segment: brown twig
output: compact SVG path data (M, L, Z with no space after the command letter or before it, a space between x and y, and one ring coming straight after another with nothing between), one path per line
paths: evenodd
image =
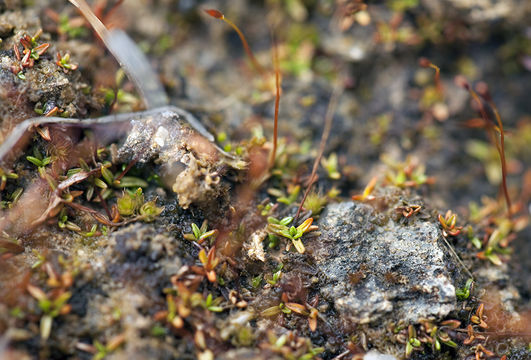
M333 120L333 116L335 112L339 99L344 89L341 75L338 79L334 88L330 99L325 117L325 122L323 132L321 138L318 154L314 162L312 171L308 185L298 209L294 221L297 220L299 216L305 201L316 179L316 175L319 164L324 152L327 141L330 134L331 129Z

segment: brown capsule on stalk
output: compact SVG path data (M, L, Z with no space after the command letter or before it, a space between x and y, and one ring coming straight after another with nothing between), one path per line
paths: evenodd
M207 9L205 10L204 10L207 14L215 18L219 19L223 19L224 17L223 13L215 9Z

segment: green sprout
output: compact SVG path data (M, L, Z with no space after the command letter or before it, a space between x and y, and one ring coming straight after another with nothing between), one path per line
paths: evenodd
M103 359L121 346L125 341L125 334L120 334L110 339L105 345L96 340L94 343L94 355L93 360L101 360Z
M55 190L57 185L55 180L47 173L45 167L52 162L52 157L43 157L35 147L33 150L34 156L26 156L26 160L37 166L38 173L41 178L46 179L51 189Z
M58 34L66 34L70 38L75 38L84 36L88 34L88 29L81 25L80 26L69 18L67 14L60 14L58 21Z
M500 266L502 262L498 254L504 255L509 254L511 250L506 247L508 243L508 238L512 230L512 222L508 219L501 222L498 226L492 233L489 238L486 245L485 250L478 253L477 257L481 259L488 259L492 264Z
M271 277L266 277L266 282L269 284L273 286L277 284L280 279L282 275L283 264L280 264L277 268L275 272L273 273Z
M301 189L300 185L292 186L294 185L289 185L288 188L288 195L285 194L282 190L276 189L270 188L272 189L268 189L268 193L273 196L277 197L277 201L286 205L290 205L294 203L296 201Z
M4 200L0 201L0 209L8 208L12 208L17 202L21 196L24 190L23 188L19 187L10 194L9 193L6 197L7 200Z
M251 282L251 286L255 289L259 287L262 281L263 277L263 275L261 274L257 276L252 278Z
M478 249L481 249L482 245L482 243L480 239L475 235L473 230L471 226L468 226L467 231L467 235L469 240L474 247Z
M164 209L165 208L156 206L156 200L144 202L144 196L141 188L140 187L134 192L128 191L126 190L121 197L117 199L117 208L120 215L128 217L130 216L137 215L137 219L146 222L152 222L161 214Z
M0 191L2 191L5 189L7 182L8 179L17 179L19 178L18 174L14 173L15 172L9 171L7 172L0 168Z
M326 350L322 347L312 347L308 352L300 357L299 360L310 360L315 358L316 356L325 351Z
M309 218L297 227L293 226L287 227L293 221L293 217L288 217L284 218L280 221L272 217L268 217L268 222L267 231L272 234L290 239L297 250L301 254L305 252L305 248L300 238L306 233L316 229L315 225L312 227L313 218Z
M442 330L446 328L455 329L460 326L460 322L456 320L448 320L442 322L440 327L437 326L428 321L424 322L425 331L429 337L426 337L427 342L431 344L433 350L437 351L441 351L442 345L440 344L444 344L448 346L453 348L457 348L457 344L453 341L451 339L447 332Z
M97 224L93 224L91 227L90 231L86 232L81 232L80 234L85 237L93 237L97 234L98 226Z
M123 195L117 199L117 206L119 214L123 216L131 216L138 212L138 211L144 202L144 198L141 187L132 193L128 191L124 191Z
M145 222L153 222L156 218L156 217L160 215L164 209L163 207L158 207L156 206L156 202L157 201L153 200L145 203L140 207L140 220L144 221Z
M467 280L464 287L460 289L456 289L456 297L460 300L464 300L468 299L470 295L471 289L473 282L473 278L472 280L471 278Z
M157 337L163 337L165 336L167 332L165 327L164 327L159 324L154 324L150 331L150 332L152 336Z
M65 73L69 71L74 71L78 69L78 65L70 62L70 54L68 53L64 54L66 55L61 55L58 51L57 55L57 59L56 64L57 65L62 68Z
M417 333L415 328L413 325L409 325L408 328L408 338L406 343L406 347L405 354L406 358L409 358L415 349L419 350L419 348L423 345L417 337Z
M218 230L216 229L208 231L208 223L206 219L199 228L195 223L191 224L192 229L192 233L188 233L183 235L184 238L191 241L195 241L201 245L209 236L213 240L218 235Z
M263 216L267 216L271 214L274 207L274 204L270 203L268 203L264 205L262 204L258 205L257 208L260 211L260 215Z
M37 257L37 261L30 267L33 269L35 269L39 267L46 262L46 257L37 250L35 249L32 250L32 251L35 256Z
M323 157L321 160L321 164L326 170L330 179L336 180L340 179L341 175L338 170L338 158L336 153L332 153L328 158L328 159Z
M212 312L221 312L225 309L219 305L223 300L222 296L215 299L213 299L212 293L209 293L205 301L202 305L204 308Z
M72 307L66 303L71 298L71 293L67 291L56 293L52 296L47 295L43 290L30 284L27 287L28 292L38 301L38 306L43 313L40 322L40 328L41 338L45 340L49 338L51 331L53 320L56 317L62 314L68 314Z
M450 210L448 210L444 217L440 214L438 214L438 219L442 227L442 233L444 237L453 236L457 236L462 231L462 226L456 226L457 220L457 215Z
M425 184L434 184L435 179L426 175L425 172L425 167L423 164L419 164L418 160L412 157L408 157L405 162L397 162L391 159L388 155L384 154L381 159L388 167L386 175L386 180L391 184L397 187L403 188L410 187L419 187Z
M33 164L40 168L43 167L44 167L50 163L51 161L51 157L45 157L43 158L42 156L38 157L32 156L27 156L26 159Z

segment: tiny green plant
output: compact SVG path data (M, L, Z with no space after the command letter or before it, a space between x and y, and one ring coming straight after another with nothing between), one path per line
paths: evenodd
M260 285L261 284L263 279L263 275L261 274L260 274L257 276L252 278L251 282L251 286L255 289L257 289Z
M129 190L124 191L121 197L117 199L117 205L116 205L119 215L125 217L136 216L136 219L146 222L153 222L162 212L165 208L156 206L156 200L153 200L145 202L143 193L140 187L135 192L127 191Z
M477 249L481 249L482 245L482 243L480 239L476 236L472 227L473 226L468 226L467 231L467 236L471 244Z
M26 289L38 302L38 306L43 314L40 321L40 330L41 338L45 340L48 339L51 333L53 319L60 315L68 314L72 307L66 302L71 298L71 293L67 291L54 292L52 295L46 294L43 290L36 286L29 284Z
M409 335L407 340L405 352L405 357L408 358L411 356L414 350L418 350L422 347L422 343L420 341L417 337L417 333L415 328L413 325L409 325L408 328L408 335Z
M419 187L425 184L433 184L436 180L432 177L428 177L425 173L425 168L424 164L420 164L416 158L412 157L408 157L405 162L397 162L393 160L385 154L382 157L382 161L388 166L388 170L386 174L386 179L388 183L401 188L414 187Z
M300 238L306 233L313 230L317 230L317 226L312 226L313 218L306 219L303 223L296 227L292 225L293 226L287 226L292 223L293 219L292 217L288 217L278 220L272 217L268 217L268 222L267 231L272 234L286 238L291 240L296 249L300 253L305 253L305 248Z
M49 42L37 45L37 41L43 31L40 28L32 38L26 34L20 39L20 43L23 47L22 55L19 48L17 44L13 44L13 50L18 64L11 66L11 70L16 76L22 80L25 80L25 74L21 71L25 68L32 68L37 60L45 53L50 46Z
M282 270L284 265L282 264L280 264L276 269L274 273L269 277L268 275L266 278L266 282L271 285L273 286L276 285L282 276Z
M116 350L125 343L126 338L125 333L123 333L113 337L105 344L97 340L94 341L93 345L88 344L79 342L76 346L78 349L93 354L93 360L102 360Z
M218 234L218 230L216 229L208 231L208 223L206 219L199 228L195 223L191 223L192 233L188 233L183 235L184 238L191 241L195 241L199 244L202 244L205 240L209 238L213 241Z
M4 171L4 170L0 168L0 191L3 191L5 188L7 184L8 179L15 179L15 180L19 178L18 174L12 171Z
M477 257L481 259L488 259L492 263L498 266L502 264L499 254L506 255L510 253L510 249L507 248L509 235L512 229L512 222L506 218L506 221L502 221L497 227L490 235L484 250L478 253Z
M57 59L56 64L63 69L64 72L67 73L70 71L74 71L78 69L78 65L71 62L70 55L71 54L67 53L63 55L61 53L57 52L56 57L57 55Z
M441 322L440 327L434 324L429 321L425 321L423 324L424 331L428 336L426 339L429 344L430 342L432 346L432 350L437 351L441 351L442 347L441 344L443 344L453 348L457 348L457 344L452 340L448 334L447 330L454 330L460 326L460 322L456 320L448 320Z
M215 269L220 263L220 258L216 256L216 250L214 245L208 252L203 249L201 249L198 256L201 263L203 265L204 273L207 278L210 282L215 283L217 279L217 275Z
M287 190L288 194L289 195L285 195L281 192L279 192L280 196L277 199L278 202L286 205L290 205L294 203L297 199L298 196L300 192L300 185L290 185Z
M456 297L460 300L465 300L469 298L471 293L471 289L473 284L473 278L472 280L471 278L467 280L463 288L457 288L456 291Z
M140 208L139 213L139 220L141 220L145 222L152 222L161 214L164 209L163 207L158 207L155 200L145 202Z
M336 153L331 153L328 158L324 157L321 160L321 164L326 170L328 174L328 177L333 180L337 180L340 179L341 175L338 170L338 158Z
M26 159L30 162L38 167L44 167L48 165L51 161L51 157L44 157L40 156L40 157L31 156L27 156Z
M131 216L135 214L140 208L144 202L144 198L141 187L132 193L128 191L124 191L121 197L117 199L117 207L120 215L125 216Z
M219 297L215 299L213 298L212 293L209 293L206 299L203 304L203 307L208 310L212 312L221 312L225 309L224 308L218 305L223 301L223 297Z
M438 219L442 227L443 236L445 237L452 236L456 236L461 232L462 228L463 227L456 226L457 220L457 214L454 213L450 210L448 210L445 215L444 217L440 214L438 215Z

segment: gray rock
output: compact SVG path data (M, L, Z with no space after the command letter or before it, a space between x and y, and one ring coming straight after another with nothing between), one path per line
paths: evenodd
M497 21L503 21L509 23L515 23L521 25L525 25L531 11L531 2L524 0L445 0L441 1L429 0L423 0L422 4L430 10L434 14L445 12L457 11L460 17L465 19L470 23L474 24Z
M390 320L397 321L416 322L421 319L441 318L456 308L455 289L448 273L444 249L438 243L440 234L436 223L411 219L408 224L400 224L377 212L368 205L352 202L328 205L318 224L322 233L320 237L309 242L307 248L312 251L317 265L322 274L321 294L328 300L332 302L346 324L359 324Z
M396 358L394 356L385 354L382 354L375 350L371 350L364 355L363 360L396 360Z

